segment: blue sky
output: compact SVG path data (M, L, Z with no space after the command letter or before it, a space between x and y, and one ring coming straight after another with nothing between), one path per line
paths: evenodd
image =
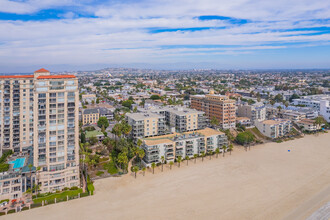
M90 0L0 0L0 72L30 72L40 67L44 67L53 71L94 69L106 67L128 67L174 69L208 68L229 69L308 68L330 68L330 1L326 0L279 0L275 1L265 0L261 1L245 0L141 0L137 1L129 0L98 1Z

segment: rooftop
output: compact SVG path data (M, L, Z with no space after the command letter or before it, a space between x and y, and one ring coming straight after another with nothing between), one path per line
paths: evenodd
M88 138L100 136L104 136L104 134L100 131L95 130L93 131L87 131L86 134L86 138Z
M43 68L40 69L35 71L35 73L38 73L51 72Z

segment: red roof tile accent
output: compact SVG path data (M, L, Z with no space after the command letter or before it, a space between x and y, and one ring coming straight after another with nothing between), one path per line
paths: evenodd
M76 78L76 76L74 75L48 75L46 76L40 76L36 78L39 79L55 79L70 78Z
M4 76L0 76L0 78L32 78L35 76L33 75L2 75Z
M42 68L36 71L34 71L38 73L51 72L43 68Z

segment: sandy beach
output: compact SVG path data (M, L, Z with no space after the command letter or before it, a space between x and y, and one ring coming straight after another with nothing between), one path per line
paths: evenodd
M184 161L179 169L176 165L171 170L165 165L163 173L158 167L154 175L149 170L144 177L139 173L137 179L128 175L118 178L109 178L96 181L95 185L96 191L94 196L48 206L1 217L5 219L81 219L201 219L291 219L305 219L325 204L330 201L330 134L311 135L292 141L281 143L270 143L253 147L247 152L240 148L235 148L231 156L227 153L224 157L204 158L204 162L198 159L196 165L192 159L187 166Z

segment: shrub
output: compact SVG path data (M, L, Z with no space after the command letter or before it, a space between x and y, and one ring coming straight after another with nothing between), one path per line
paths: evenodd
M76 186L74 186L69 189L71 190L78 190L78 187Z
M98 176L100 176L104 174L104 172L103 171L99 171L95 174Z
M254 141L255 137L254 136L251 132L247 131L243 132L242 132L237 135L235 140L236 140L237 143L242 145L247 144L248 144Z

